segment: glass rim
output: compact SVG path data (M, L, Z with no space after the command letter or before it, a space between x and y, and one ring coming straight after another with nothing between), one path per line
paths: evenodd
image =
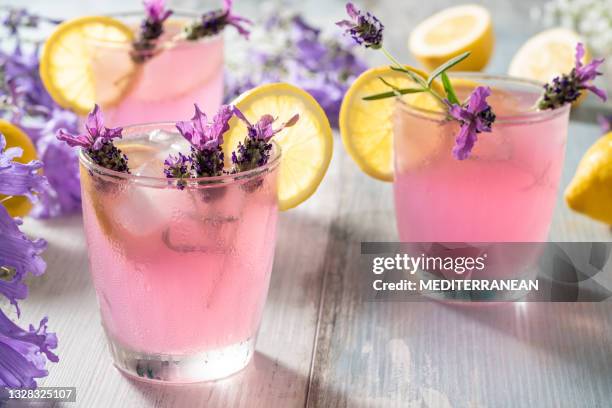
M537 110L527 110L523 112L515 113L507 115L497 115L495 124L515 124L539 122L551 119L563 114L570 109L571 104L567 103L560 107L555 109ZM477 72L458 71L449 73L449 77L457 77L469 79L476 79L526 85L531 86L539 90L543 89L544 83L534 80L506 75L493 74L489 74ZM404 112L426 119L438 122L443 122L447 121L447 115L441 112L424 109L417 107L411 105L405 101L398 99L397 105Z
M263 174L271 172L278 168L282 154L282 150L279 144L275 141L271 140L273 147L271 156L268 162L262 166L259 166L253 169L232 174L226 174L218 176L189 178L183 179L187 184L183 189L196 189L216 187L224 185L230 185L245 182L257 177ZM129 182L140 185L162 188L179 188L177 184L178 178L173 178L150 176L144 176L120 172L106 168L95 163L87 153L83 147L78 150L79 161L87 170L96 174L96 176L110 179L114 182ZM170 128L175 128L175 122L156 122L150 123L131 125L123 128L124 131L133 132L152 130L162 130ZM119 144L118 148L122 148Z
M214 41L223 35L223 31L221 31L214 35L201 38L194 40L187 40L184 38L173 38L162 40L156 40L156 44L161 47L188 46ZM95 45L116 48L132 48L132 42L97 39L88 37L87 40L88 41ZM173 14L168 18L168 22L181 17L196 19L202 16L202 13L193 10L173 9ZM115 12L104 14L105 17L110 17L119 20L131 17L139 17L141 18L145 16L145 12L141 10L139 11L134 10L130 11Z

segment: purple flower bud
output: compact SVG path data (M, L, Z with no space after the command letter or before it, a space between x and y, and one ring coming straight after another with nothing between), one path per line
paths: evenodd
M262 116L255 124L252 124L238 108L234 108L235 115L247 125L247 136L243 143L239 143L236 151L232 152L232 161L235 167L239 171L246 171L264 165L268 162L272 148L270 139L284 129L295 125L299 119L299 114L296 114L275 130L272 126L276 119L272 115L266 114Z
M477 140L477 134L483 132L491 132L492 126L496 118L491 107L486 100L491 93L491 88L479 86L473 90L466 105L451 104L447 101L449 108L449 114L452 118L460 123L460 131L457 137L452 153L457 160L464 160L468 158Z
M164 173L167 178L180 179L177 183L178 189L184 189L186 182L182 179L191 177L190 170L191 158L186 156L179 152L177 156L169 155L164 162Z
M604 61L604 59L595 59L585 65L581 62L585 54L585 50L582 43L578 43L576 47L575 66L569 74L564 74L559 77L554 78L551 83L545 84L544 88L544 92L538 103L538 109L555 109L572 102L578 99L584 90L589 90L605 102L607 99L607 95L605 91L594 86L591 82L602 73L597 71L599 67Z
M346 34L350 35L358 45L363 45L367 48L379 49L382 45L384 26L377 17L369 12L365 12L357 9L352 2L346 3L346 10L351 20L341 20L335 24L344 29Z
M221 32L227 25L232 26L243 36L248 39L250 32L246 26L252 24L252 21L233 13L232 8L233 0L224 0L224 5L223 9L211 11L202 15L201 20L186 28L186 36L188 40L197 40L197 39L215 35Z
M103 115L97 103L88 115L85 125L86 133L76 134L71 133L63 128L59 129L56 134L57 139L64 141L69 145L74 147L79 146L85 149L91 158L99 165L112 170L129 173L127 162L127 158L113 143L112 139L121 138L123 129L119 127L117 128L110 128L104 127Z
M152 23L163 23L172 13L172 11L165 8L165 0L144 0L143 3L147 17L147 20Z
M262 140L267 143L274 136L285 128L295 125L299 119L299 114L296 114L290 118L287 122L281 124L279 128L273 129L272 125L277 120L272 115L266 114L262 116L255 124L251 124L241 111L238 108L234 107L234 114L247 125L248 137L255 139Z

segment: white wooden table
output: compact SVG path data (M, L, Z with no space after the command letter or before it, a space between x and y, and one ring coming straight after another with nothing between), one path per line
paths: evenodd
M316 195L304 206L281 215L276 255L269 296L253 362L242 372L226 380L204 385L166 387L147 385L126 379L112 366L99 320L97 303L89 274L80 216L46 221L26 220L25 229L30 235L47 239L50 245L44 256L48 263L47 274L31 281L29 298L22 305L22 322L34 322L48 314L50 329L58 334L60 363L50 366L50 375L39 383L44 386L77 386L77 407L496 407L609 407L612 403L612 306L608 303L572 304L532 304L460 307L434 303L369 303L358 290L358 269L360 241L397 240L390 184L379 183L360 173L338 142L328 175ZM513 7L509 2L485 2L501 16L496 28L500 45L489 70L502 73L513 51L535 30L526 23L527 1ZM571 212L559 199L551 232L551 240L611 240L610 229ZM562 185L567 185L580 156L599 134L595 125L573 121L571 125L569 147ZM398 6L407 23L401 36L397 32L393 46L399 53L410 24L431 11L453 2L436 0L417 7L412 1ZM319 21L333 22L341 15L342 1L303 3ZM61 3L72 15L103 8L102 4L90 2L67 1ZM401 20L388 1L386 8L378 4L382 18ZM45 11L55 7L38 0L31 3ZM121 2L113 0L115 10Z

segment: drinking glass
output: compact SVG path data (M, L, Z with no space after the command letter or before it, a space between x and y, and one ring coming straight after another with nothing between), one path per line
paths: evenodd
M166 179L163 174L163 160L170 153L189 151L187 143L176 131L172 122L125 127L124 138L115 144L128 155L131 174L119 173L96 165L83 150L80 159L84 222L91 271L104 327L114 362L121 371L144 380L177 383L184 383L218 379L229 375L245 367L251 359L268 289L275 248L277 213L277 176L281 150L275 143L270 161L265 165L250 171L214 177L187 179L185 185Z
M401 241L415 243L467 243L460 252L474 246L487 249L487 243L513 242L532 243L546 242L554 210L565 153L570 109L569 105L553 110L538 111L532 108L542 92L542 84L517 78L469 73L460 73L452 76L461 100L466 97L476 84L489 86L493 91L488 100L497 116L492 133L480 133L471 155L467 160L456 160L451 153L460 125L455 121L448 121L443 114L419 109L404 102L398 102L394 116L394 191L397 225ZM505 247L495 246L495 254L489 254L489 267L477 276L468 274L461 278L483 279L524 277L537 255L538 245L509 245Z
M223 93L223 54L224 44L222 34L193 41L181 39L180 34L185 24L200 18L197 13L175 12L164 24L164 33L156 43L155 50L151 55L144 51L136 51L131 43L120 41L103 41L93 38L89 41L91 56L91 73L95 86L95 100L103 109L108 126L122 126L138 123L150 123L156 121L174 121L191 115L193 111L193 104L197 103L205 113L214 113L222 103ZM144 14L135 12L110 15L134 29L137 37L140 21L144 18Z

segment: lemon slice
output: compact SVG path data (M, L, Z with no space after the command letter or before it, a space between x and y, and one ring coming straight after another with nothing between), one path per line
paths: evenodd
M425 66L427 70L432 70L446 61L469 50L472 55L451 69L467 71L480 71L486 66L492 54L494 45L494 37L491 16L487 9L479 5L469 4L448 8L427 18L415 27L409 38L409 48L415 58Z
M0 133L5 136L6 144L6 148L18 147L23 150L22 156L14 159L20 163L28 163L33 160L37 160L37 153L34 145L26 133L16 126L5 120L0 119ZM13 217L24 217L30 212L32 205L27 197L19 196L15 196L8 199L6 195L0 195L0 202L4 205L8 212Z
M339 125L343 143L348 153L362 170L367 174L380 180L387 181L393 181L393 122L392 117L394 113L396 104L396 98L390 98L366 101L364 97L390 91L389 87L382 82L380 77L397 88L418 88L417 84L407 75L393 70L386 66L371 69L361 74L351 86L344 97L340 112ZM439 103L427 92L402 96L402 100L422 109L435 111L440 109ZM438 93L443 94L443 90L438 82L434 80L433 87ZM405 67L425 78L428 74L410 67Z
M59 25L45 42L40 61L40 75L43 83L51 96L60 106L71 109L80 114L86 114L92 109L95 103L105 106L111 106L119 101L133 83L133 76L136 71L136 64L132 61L127 47L134 39L134 32L121 22L110 17L98 16L90 16L69 20Z
M518 51L513 58L510 64L508 71L509 75L536 80L542 82L548 82L557 76L571 71L575 63L575 52L576 44L582 41L579 35L569 29L561 28L556 28L541 32L528 40ZM585 61L589 59L588 52L585 52Z
M331 159L333 150L333 140L331 127L323 110L311 95L299 88L285 83L274 83L260 86L240 95L233 103L253 123L266 113L279 118L279 123L287 120L297 113L300 117L296 125L285 129L273 138L281 146L282 154L279 172L278 191L279 210L287 210L300 204L314 193L325 175ZM246 125L235 117L230 122L230 130L226 133L224 147L226 157L231 157L231 153L247 134Z

